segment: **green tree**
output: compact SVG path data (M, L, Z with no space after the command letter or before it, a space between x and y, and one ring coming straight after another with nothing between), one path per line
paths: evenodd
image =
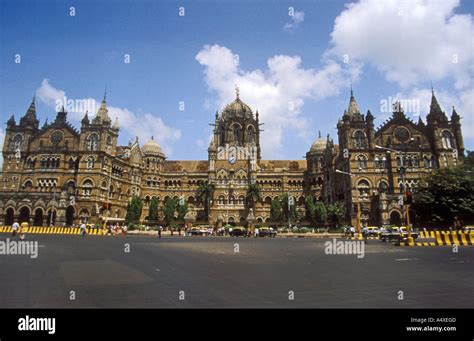
M257 202L261 202L262 200L261 194L261 190L258 184L254 183L256 184L249 184L248 188L247 189L245 201L246 201L247 208L252 208L255 212L255 206Z
M335 226L337 228L341 219L345 214L345 207L343 203L339 201L328 205L327 210L328 217L329 219Z
M316 219L316 208L313 197L311 196L306 196L305 198L306 218L310 223L312 225L313 225Z
M178 218L180 221L184 220L184 217L188 211L188 203L185 201L181 204L179 201L176 206L176 210Z
M283 214L282 213L282 206L281 202L279 198L274 198L271 203L270 214L270 220L273 222L277 223L281 223L282 221Z
M178 201L175 199L171 198L167 198L165 201L163 208L163 211L165 222L169 225L173 222L175 218L175 214L177 207Z
M198 188L196 192L196 199L198 204L203 204L204 208L205 219L208 220L209 216L209 211L211 203L211 201L213 198L215 189L215 185L208 182L209 181L204 181L206 182L201 183Z
M322 201L316 201L315 205L314 203L315 209L315 216L317 224L323 225L326 224L328 216L328 213L326 207Z
M158 200L156 197L152 197L151 201L150 201L148 218L149 222L154 223L155 223L158 221L159 217Z
M474 223L474 166L469 157L472 156L472 152L468 152L468 156L464 165L453 168L446 168L435 171L423 181L422 185L413 194L413 203L411 206L411 214L414 219L416 224L420 226L445 227L452 226L453 222L455 216L459 216L465 223Z
M290 206L288 201L289 195L286 193L281 196L282 207L283 213L283 221L287 222L290 219L293 223L293 225L297 218L296 207L296 201L294 200L293 204L291 205Z
M126 215L125 220L127 224L139 224L143 206L143 202L140 197L134 195L131 199L127 205L127 211Z

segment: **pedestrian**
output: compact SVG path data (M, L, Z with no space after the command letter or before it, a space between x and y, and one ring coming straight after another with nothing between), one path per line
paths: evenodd
M355 232L355 227L353 226L350 227L350 232L351 238L354 238Z
M181 236L181 226L179 226L178 229L178 235Z
M12 226L12 237L15 237L20 227L21 226L17 223L19 222L14 222Z
M158 237L161 238L162 228L161 224L159 227L158 225Z
M87 231L86 228L85 222L84 224L83 222L80 226L80 231L81 235L85 236Z
M125 235L126 234L128 229L127 226L128 225L123 224L122 227L122 234Z
M368 237L368 230L366 226L364 226L362 230L362 234L364 239L364 243L367 243Z
M259 229L257 228L255 228L255 237L258 237L259 235Z

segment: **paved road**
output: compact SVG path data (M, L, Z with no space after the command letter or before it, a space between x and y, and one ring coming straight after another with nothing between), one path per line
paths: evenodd
M103 307L299 307L332 308L354 307L383 308L431 307L436 308L474 307L474 247L460 247L458 255L449 247L398 247L371 240L366 246L364 259L352 255L325 255L325 240L300 238L269 238L167 237L160 239L144 236L89 237L52 235L31 235L27 238L39 241L39 255L36 260L26 256L0 255L0 308L15 307L50 308ZM294 300L289 300L289 291L294 292ZM398 300L399 291L403 291L403 300ZM8 235L1 234L0 241L4 241ZM69 300L73 290L76 300ZM234 252L236 242L240 252ZM131 251L126 253L127 243Z

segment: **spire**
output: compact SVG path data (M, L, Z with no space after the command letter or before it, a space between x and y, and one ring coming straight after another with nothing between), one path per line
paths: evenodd
M368 110L366 116L366 120L370 122L371 121L373 121L374 117L371 112L372 111Z
M435 118L439 120L447 121L447 118L445 114L443 113L441 108L438 102L433 89L432 90L432 95L430 107L430 111L428 115L433 118Z
M321 132L319 129L318 134L318 138L321 139Z
M344 115L353 116L351 117L355 116L360 115L360 111L357 103L355 99L352 87L352 84L351 87L351 94L349 103L347 111Z
M119 130L120 127L118 117L116 117L115 120L113 127L113 129L118 130Z
M239 100L240 100L240 90L237 84L235 86L236 95L236 99Z
M420 115L419 118L417 125L418 124L420 126L424 126L424 123Z
M35 100L36 94L34 94L32 100L32 101L29 108L27 112L27 114L32 113L34 116L36 113Z
M89 124L88 112L86 109L86 112L82 120L81 119L81 123L87 125Z
M7 122L7 126L14 126L16 125L16 121L15 120L14 115L11 115L10 119Z
M93 121L93 123L99 124L106 123L110 123L111 121L109 116L108 115L107 103L106 100L107 94L106 90L105 90L103 99L100 106L96 116Z
M35 94L32 99L31 103L27 111L24 116L20 119L20 125L23 126L33 126L34 128L38 128L39 122L36 117L35 96Z
M452 111L451 120L454 121L458 121L460 120L460 116L457 113L454 106L452 106Z
M44 129L48 127L48 118L46 118L44 123L42 127L42 129Z

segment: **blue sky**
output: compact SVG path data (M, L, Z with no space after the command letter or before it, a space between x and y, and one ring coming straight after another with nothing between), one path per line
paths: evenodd
M164 148L170 159L206 159L208 143L215 111L233 99L235 83L239 85L242 99L259 112L263 122L262 151L264 158L281 159L302 158L320 130L324 136L329 133L337 141L335 126L348 103L351 81L360 107L364 113L370 108L378 125L391 115L382 110L381 103L391 96L418 102L422 119L428 111L431 81L443 109L450 116L452 104L463 118L466 149L474 149L474 109L472 81L474 68L472 1L408 1L362 0L349 5L344 1L126 1L22 1L0 0L0 115L4 123L12 113L17 119L25 113L33 94L37 92L37 113L41 121L55 119L54 100L65 95L70 99L93 99L100 102L106 86L111 118L118 117L121 124L120 144L138 135L142 144L152 135ZM70 112L69 118L77 126L84 112ZM416 112L406 114L417 122ZM123 62L128 53L131 63ZM181 5L185 16L178 15ZM22 63L14 63L19 54ZM186 108L179 111L181 100ZM70 16L72 5L76 16ZM455 54L459 62L452 63ZM6 131L3 124L0 136Z

